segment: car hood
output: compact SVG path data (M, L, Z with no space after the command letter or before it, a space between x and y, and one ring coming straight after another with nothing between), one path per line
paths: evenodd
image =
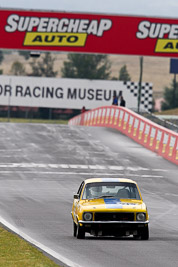
M102 199L96 199L86 200L82 200L80 204L81 204L81 208L82 208L86 211L96 211L94 212L101 211L112 211L117 210L123 211L121 210L128 211L133 211L139 210L141 211L146 210L146 206L142 200L135 200L121 199L123 200L116 198L104 198Z

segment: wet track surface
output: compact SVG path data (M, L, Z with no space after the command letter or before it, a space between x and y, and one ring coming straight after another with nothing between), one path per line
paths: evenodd
M8 124L0 123L0 216L29 236L70 260L81 267L118 266L130 267L155 266L164 266L168 267L177 266L178 256L178 167L147 150L113 129L68 126L64 125ZM133 240L129 238L96 238L88 235L85 240L77 240L72 235L72 228L71 211L73 196L82 180L91 177L126 177L136 180L141 190L143 198L147 204L150 216L150 241Z

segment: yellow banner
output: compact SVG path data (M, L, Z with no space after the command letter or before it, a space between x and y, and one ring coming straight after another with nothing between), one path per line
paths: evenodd
M24 46L74 46L81 47L85 46L87 35L86 33L50 33L28 32L27 31L24 42Z
M166 39L158 39L157 42L155 50L155 52L171 53L178 53L178 40Z

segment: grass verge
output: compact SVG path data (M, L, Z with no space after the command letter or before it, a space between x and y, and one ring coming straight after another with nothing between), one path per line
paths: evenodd
M8 118L0 118L0 122L6 122L21 123L38 123L53 124L68 124L68 120L50 120L36 119L32 119L16 118L10 118L8 121Z
M0 227L0 266L3 267L55 267L59 266L46 256L40 251L36 248L31 245L27 242L16 235L16 234L9 232L1 226Z
M153 114L158 115L178 115L178 108L174 109L172 109L159 112L156 112Z

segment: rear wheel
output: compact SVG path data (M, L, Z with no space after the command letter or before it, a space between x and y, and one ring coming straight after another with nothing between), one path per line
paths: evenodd
M76 226L75 222L73 222L73 236L76 237L77 229L77 224Z
M141 234L141 240L148 240L149 238L149 229L147 225L143 230L143 232Z
M78 223L77 228L76 235L77 239L84 239L85 237L85 232L83 228L84 227L81 227Z

